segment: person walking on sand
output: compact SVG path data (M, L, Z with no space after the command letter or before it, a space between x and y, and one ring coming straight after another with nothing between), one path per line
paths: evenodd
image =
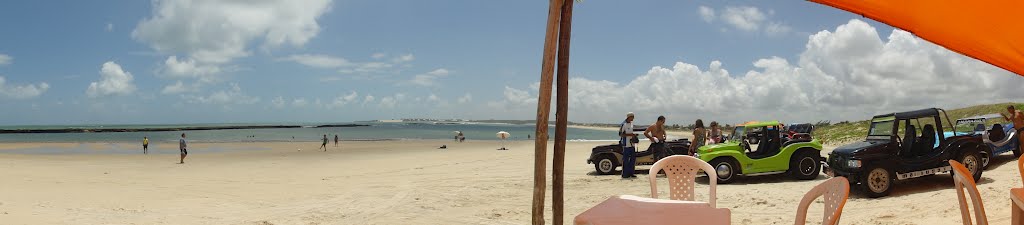
M695 122L695 126L693 132L694 139L690 146L689 152L688 154L692 156L698 149L700 147L704 146L708 135L706 130L701 119L697 119Z
M187 155L188 154L187 149L187 144L185 139L186 137L185 133L183 133L182 132L181 137L179 140L180 160L179 164L183 164L184 163L184 159Z
M326 153L327 149L326 145L327 145L329 141L326 135L327 134L323 135L322 144L320 147L321 148L323 148Z
M654 152L655 161L660 160L662 158L666 157L665 142L667 138L664 126L666 119L664 116L659 116L654 124L647 127L643 134L651 141L651 148Z
M148 154L148 146L149 142L148 137L144 137L143 144L144 154Z
M335 147L338 147L339 141L339 136L336 134L334 137L334 141Z
M623 179L636 178L634 171L636 162L635 149L633 139L637 136L634 132L632 123L634 119L634 114L630 112L626 114L626 118L620 126L619 132L620 140L620 144L623 148L623 167L621 176Z
M1017 131L1019 144L1018 147L1019 151L1024 152L1024 131L1024 116L1024 112L1015 109L1015 106L1009 105L1007 108L1009 115L1001 113L1002 117L1007 120L1013 122L1013 128Z

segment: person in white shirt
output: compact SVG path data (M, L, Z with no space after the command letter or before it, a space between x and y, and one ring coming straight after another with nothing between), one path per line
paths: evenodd
M620 144L623 148L622 178L636 178L634 171L636 162L635 147L632 139L637 136L634 132L632 123L634 119L634 113L628 112L625 120L620 127L619 135L620 137Z

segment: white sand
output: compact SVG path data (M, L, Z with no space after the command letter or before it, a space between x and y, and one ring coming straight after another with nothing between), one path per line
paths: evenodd
M116 154L27 155L4 153L12 149L42 147L65 148L79 144L0 144L0 224L528 224L530 220L532 189L533 143L529 141L510 142L511 151L494 151L501 145L495 141L470 141L463 143L438 141L352 142L326 152L315 150L319 143L310 142L205 144L194 143L185 164L178 165L175 145L159 144L151 147L157 154L144 155ZM956 195L949 174L899 183L891 197L871 200L854 191L844 210L841 224L960 224ZM784 176L745 178L736 183L718 186L718 206L732 209L733 224L790 224L802 194L823 180L797 181ZM568 146L566 165L566 225L577 214L613 195L624 194L650 196L647 179L622 180L617 176L595 176L592 165L584 163L591 148L605 142L571 142ZM979 183L990 222L994 224L1009 223L1009 188L1022 186L1013 156L1004 155L997 158ZM220 153L204 153L203 149L217 146L272 150ZM810 221L820 220L821 204L811 206ZM698 199L706 199L706 182L698 181ZM435 148L443 144L450 146L446 151ZM545 216L550 220L550 207Z

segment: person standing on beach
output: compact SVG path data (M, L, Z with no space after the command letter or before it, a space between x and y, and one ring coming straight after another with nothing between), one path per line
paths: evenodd
M655 161L660 160L662 158L666 157L665 142L667 138L664 126L666 119L664 116L659 116L654 124L647 127L643 134L651 141L651 148L654 152Z
M623 161L622 165L623 167L621 176L623 179L636 178L634 171L636 162L635 149L632 139L637 136L633 131L633 127L632 123L634 119L634 114L630 112L626 114L626 118L620 127L619 133L620 139L620 144L623 148Z
M1000 113L1003 117L1005 119L1013 123L1013 128L1017 131L1018 137L1018 149L1024 153L1024 131L1024 116L1024 112L1015 109L1014 105L1009 105L1007 108L1009 115L1004 114Z
M688 154L692 156L697 151L699 147L701 147L705 145L707 139L706 139L708 135L706 130L701 119L697 119L695 122L695 126L693 132L694 139L691 143L690 148Z
M320 148L323 148L326 153L327 149L326 145L327 145L329 141L326 135L327 134L323 135L322 144Z
M144 154L148 154L148 146L149 142L148 137L144 137L143 144Z
M183 134L182 132L181 137L179 140L180 160L179 164L183 164L184 163L184 159L187 155L188 154L187 149L187 144L185 138L186 136L184 132Z
M335 147L337 147L339 143L339 136L336 134L334 137L334 141Z

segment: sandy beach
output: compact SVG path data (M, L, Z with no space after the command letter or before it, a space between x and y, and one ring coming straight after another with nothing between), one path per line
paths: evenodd
M446 140L349 142L324 152L316 149L320 143L308 142L245 143L194 143L185 164L177 164L176 145L154 144L149 155L135 154L23 154L10 151L27 148L69 148L82 145L75 143L40 143L0 144L0 220L4 224L529 224L532 186L533 141L508 142L509 151L495 151L501 144L496 141L468 141L460 144ZM871 199L853 191L842 216L842 224L961 224L951 177L944 174L912 181L913 185L899 183L890 197ZM718 206L732 209L732 224L791 224L799 200L805 192L826 178L800 182L784 176L766 176L743 179L732 184L718 186ZM570 142L567 149L566 172L566 221L569 225L574 216L611 196L623 194L650 196L647 179L622 180L617 176L596 176L592 165L585 163L591 148L606 142ZM1003 155L994 159L993 165L984 174L979 186L990 222L996 224L1010 222L1008 191L1012 187L1021 187L1021 181L1011 155ZM698 200L707 198L706 180L698 180ZM809 221L820 221L821 205L812 205ZM260 149L208 153L204 149ZM445 144L449 149L436 149Z

